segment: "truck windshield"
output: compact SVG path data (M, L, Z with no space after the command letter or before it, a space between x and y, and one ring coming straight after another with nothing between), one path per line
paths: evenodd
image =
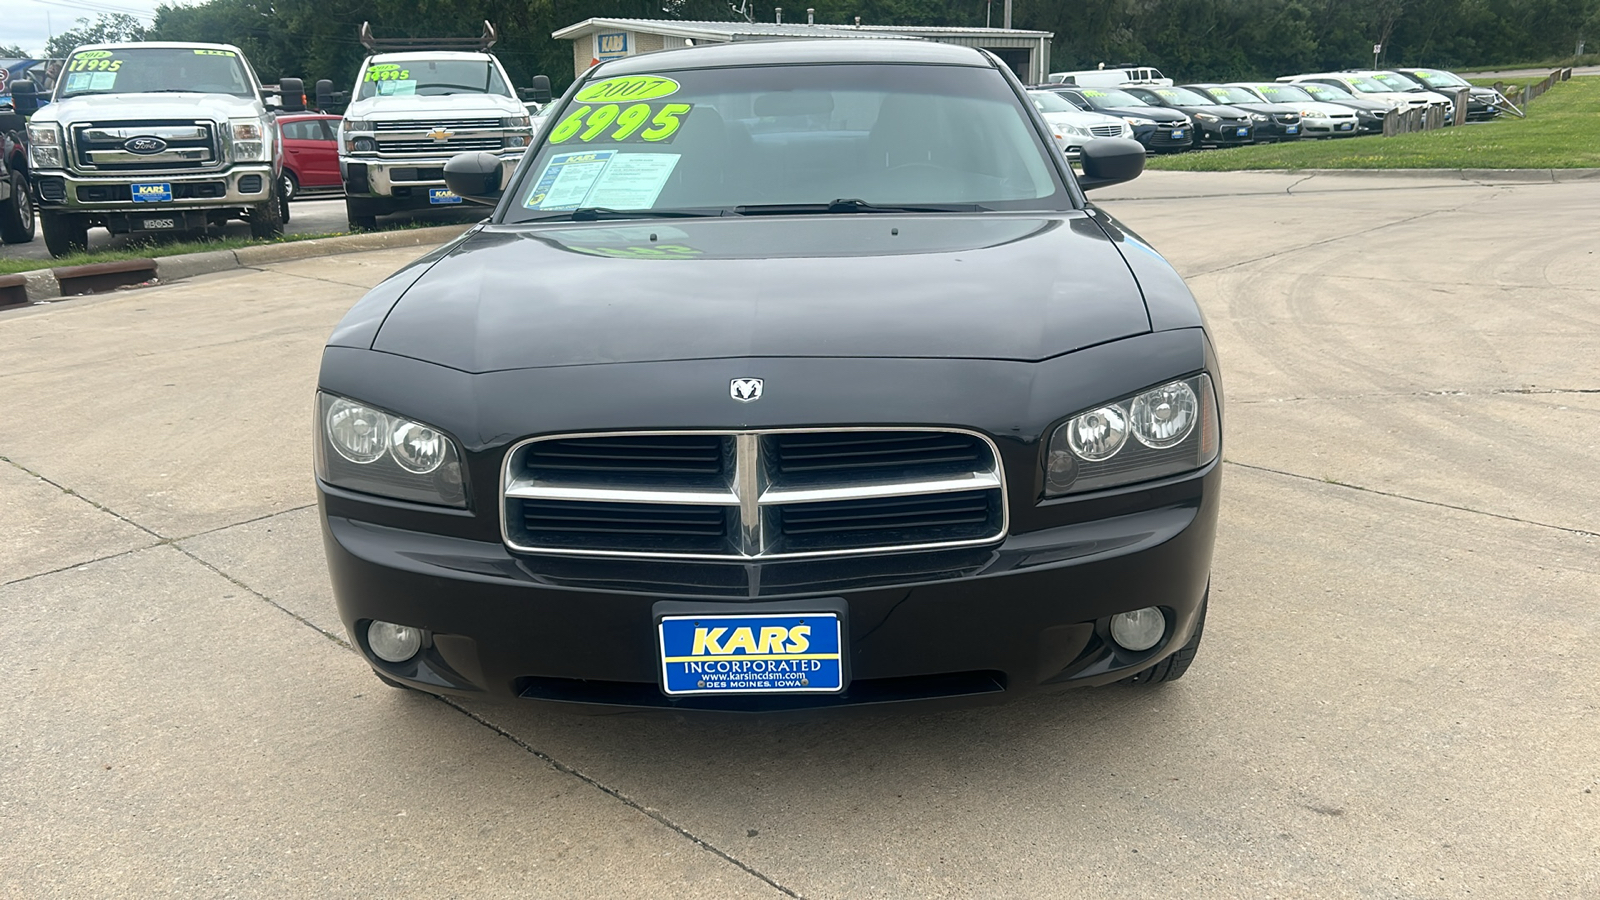
M1071 209L1071 199L1023 105L997 71L981 67L905 65L778 65L677 71L596 79L583 86L544 130L542 142L511 193L504 221L519 222L548 218L614 217L642 211L737 215L900 211L950 212L992 209Z
M255 90L236 52L222 49L130 46L107 49L77 51L68 58L61 72L58 99L90 94L124 94L154 92L184 92L226 94L242 97L255 97Z
M398 62L375 62L367 66L362 78L358 99L365 99L377 96L439 96L468 93L512 96L511 91L494 64L485 60L412 59Z

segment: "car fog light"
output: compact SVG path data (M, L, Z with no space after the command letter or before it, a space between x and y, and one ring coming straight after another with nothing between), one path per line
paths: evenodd
M1156 607L1148 607L1134 611L1121 613L1112 617L1110 627L1111 636L1118 645L1128 650L1137 652L1147 650L1157 645L1163 637L1166 627L1165 616Z
M367 631L368 645L374 655L387 662L398 663L407 660L416 655L421 647L421 633L419 629L375 620L370 623Z

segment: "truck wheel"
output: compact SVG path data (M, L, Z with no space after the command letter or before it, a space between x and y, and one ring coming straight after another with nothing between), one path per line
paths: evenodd
M274 179L267 202L250 207L248 218L252 237L259 240L279 238L284 234L284 205L279 184Z
M376 216L365 204L348 197L346 198L347 218L350 228L353 232L359 230L372 231L377 230Z
M1123 680L1121 683L1133 685L1157 684L1177 680L1183 676L1194 659L1201 640L1208 605L1209 589L1202 601L1202 607L1192 635L1187 643L1177 652L1151 667Z
M33 205L26 180L21 172L12 172L9 177L11 189L11 200L0 206L0 241L9 244L14 244L31 242L35 235L35 217Z
M40 211L39 220L47 248L53 257L62 257L77 252L83 252L87 250L88 227L86 218L77 215Z

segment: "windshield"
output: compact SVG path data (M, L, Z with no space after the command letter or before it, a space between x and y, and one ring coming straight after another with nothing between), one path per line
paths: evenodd
M1046 91L1029 91L1029 96L1040 111L1048 113L1081 112L1078 108L1055 93Z
M1386 86L1388 90L1400 92L1419 92L1425 90L1422 86L1401 76L1387 73L1374 74L1373 79Z
M1352 94L1340 88L1316 83L1305 83L1298 85L1316 100L1332 102L1355 99Z
M1299 86L1274 84L1256 86L1255 90L1268 100L1272 102L1303 102L1315 99L1309 92L1309 88L1303 89Z
M778 212L793 204L814 207L796 212L865 212L877 208L930 207L1064 209L1072 204L1039 135L1004 79L993 69L955 66L790 65L697 70L599 79L585 84L542 134L543 141L512 190L505 222L529 221L576 210L613 217L620 211L726 211L738 214Z
M1372 79L1360 76L1347 76L1348 83L1356 89L1363 92L1372 93L1380 93L1391 92L1390 88Z
M1132 107L1143 107L1151 105L1143 99L1125 91L1114 89L1107 90L1085 90L1080 92L1091 105L1098 109L1112 109Z
M1249 91L1242 88L1230 87L1215 87L1206 90L1210 96L1224 104L1234 104L1238 103L1253 104L1262 102L1260 98L1256 96Z
M1154 88L1152 92L1168 104L1193 106L1210 106L1221 105L1201 93L1183 88L1172 87Z
M1454 89L1471 87L1471 84L1464 79L1452 73L1439 70L1412 70L1408 74L1431 88L1447 88Z
M365 99L377 96L438 96L467 93L488 94L511 96L511 92L495 65L485 60L434 60L421 59L395 63L371 63L363 74L358 99Z
M112 49L79 51L67 59L59 87L59 98L93 94L123 94L153 92L188 92L226 94L241 97L253 97L255 92L237 54L229 49L160 48L132 46Z

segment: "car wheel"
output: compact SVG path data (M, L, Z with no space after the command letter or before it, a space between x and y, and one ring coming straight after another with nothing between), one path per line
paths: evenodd
M1134 685L1158 684L1177 680L1183 676L1193 661L1202 637L1209 597L1209 587L1202 601L1200 612L1189 641L1178 651L1160 662L1125 679L1120 683Z
M298 178L290 170L284 169L280 177L280 187L285 201L291 201L295 199L299 190Z
M53 257L62 257L77 252L84 252L87 248L88 227L86 218L75 215L51 212L40 212L39 223L47 248Z
M9 177L12 199L0 207L0 241L9 244L15 244L31 242L35 235L35 214L27 182L21 172L12 172Z

